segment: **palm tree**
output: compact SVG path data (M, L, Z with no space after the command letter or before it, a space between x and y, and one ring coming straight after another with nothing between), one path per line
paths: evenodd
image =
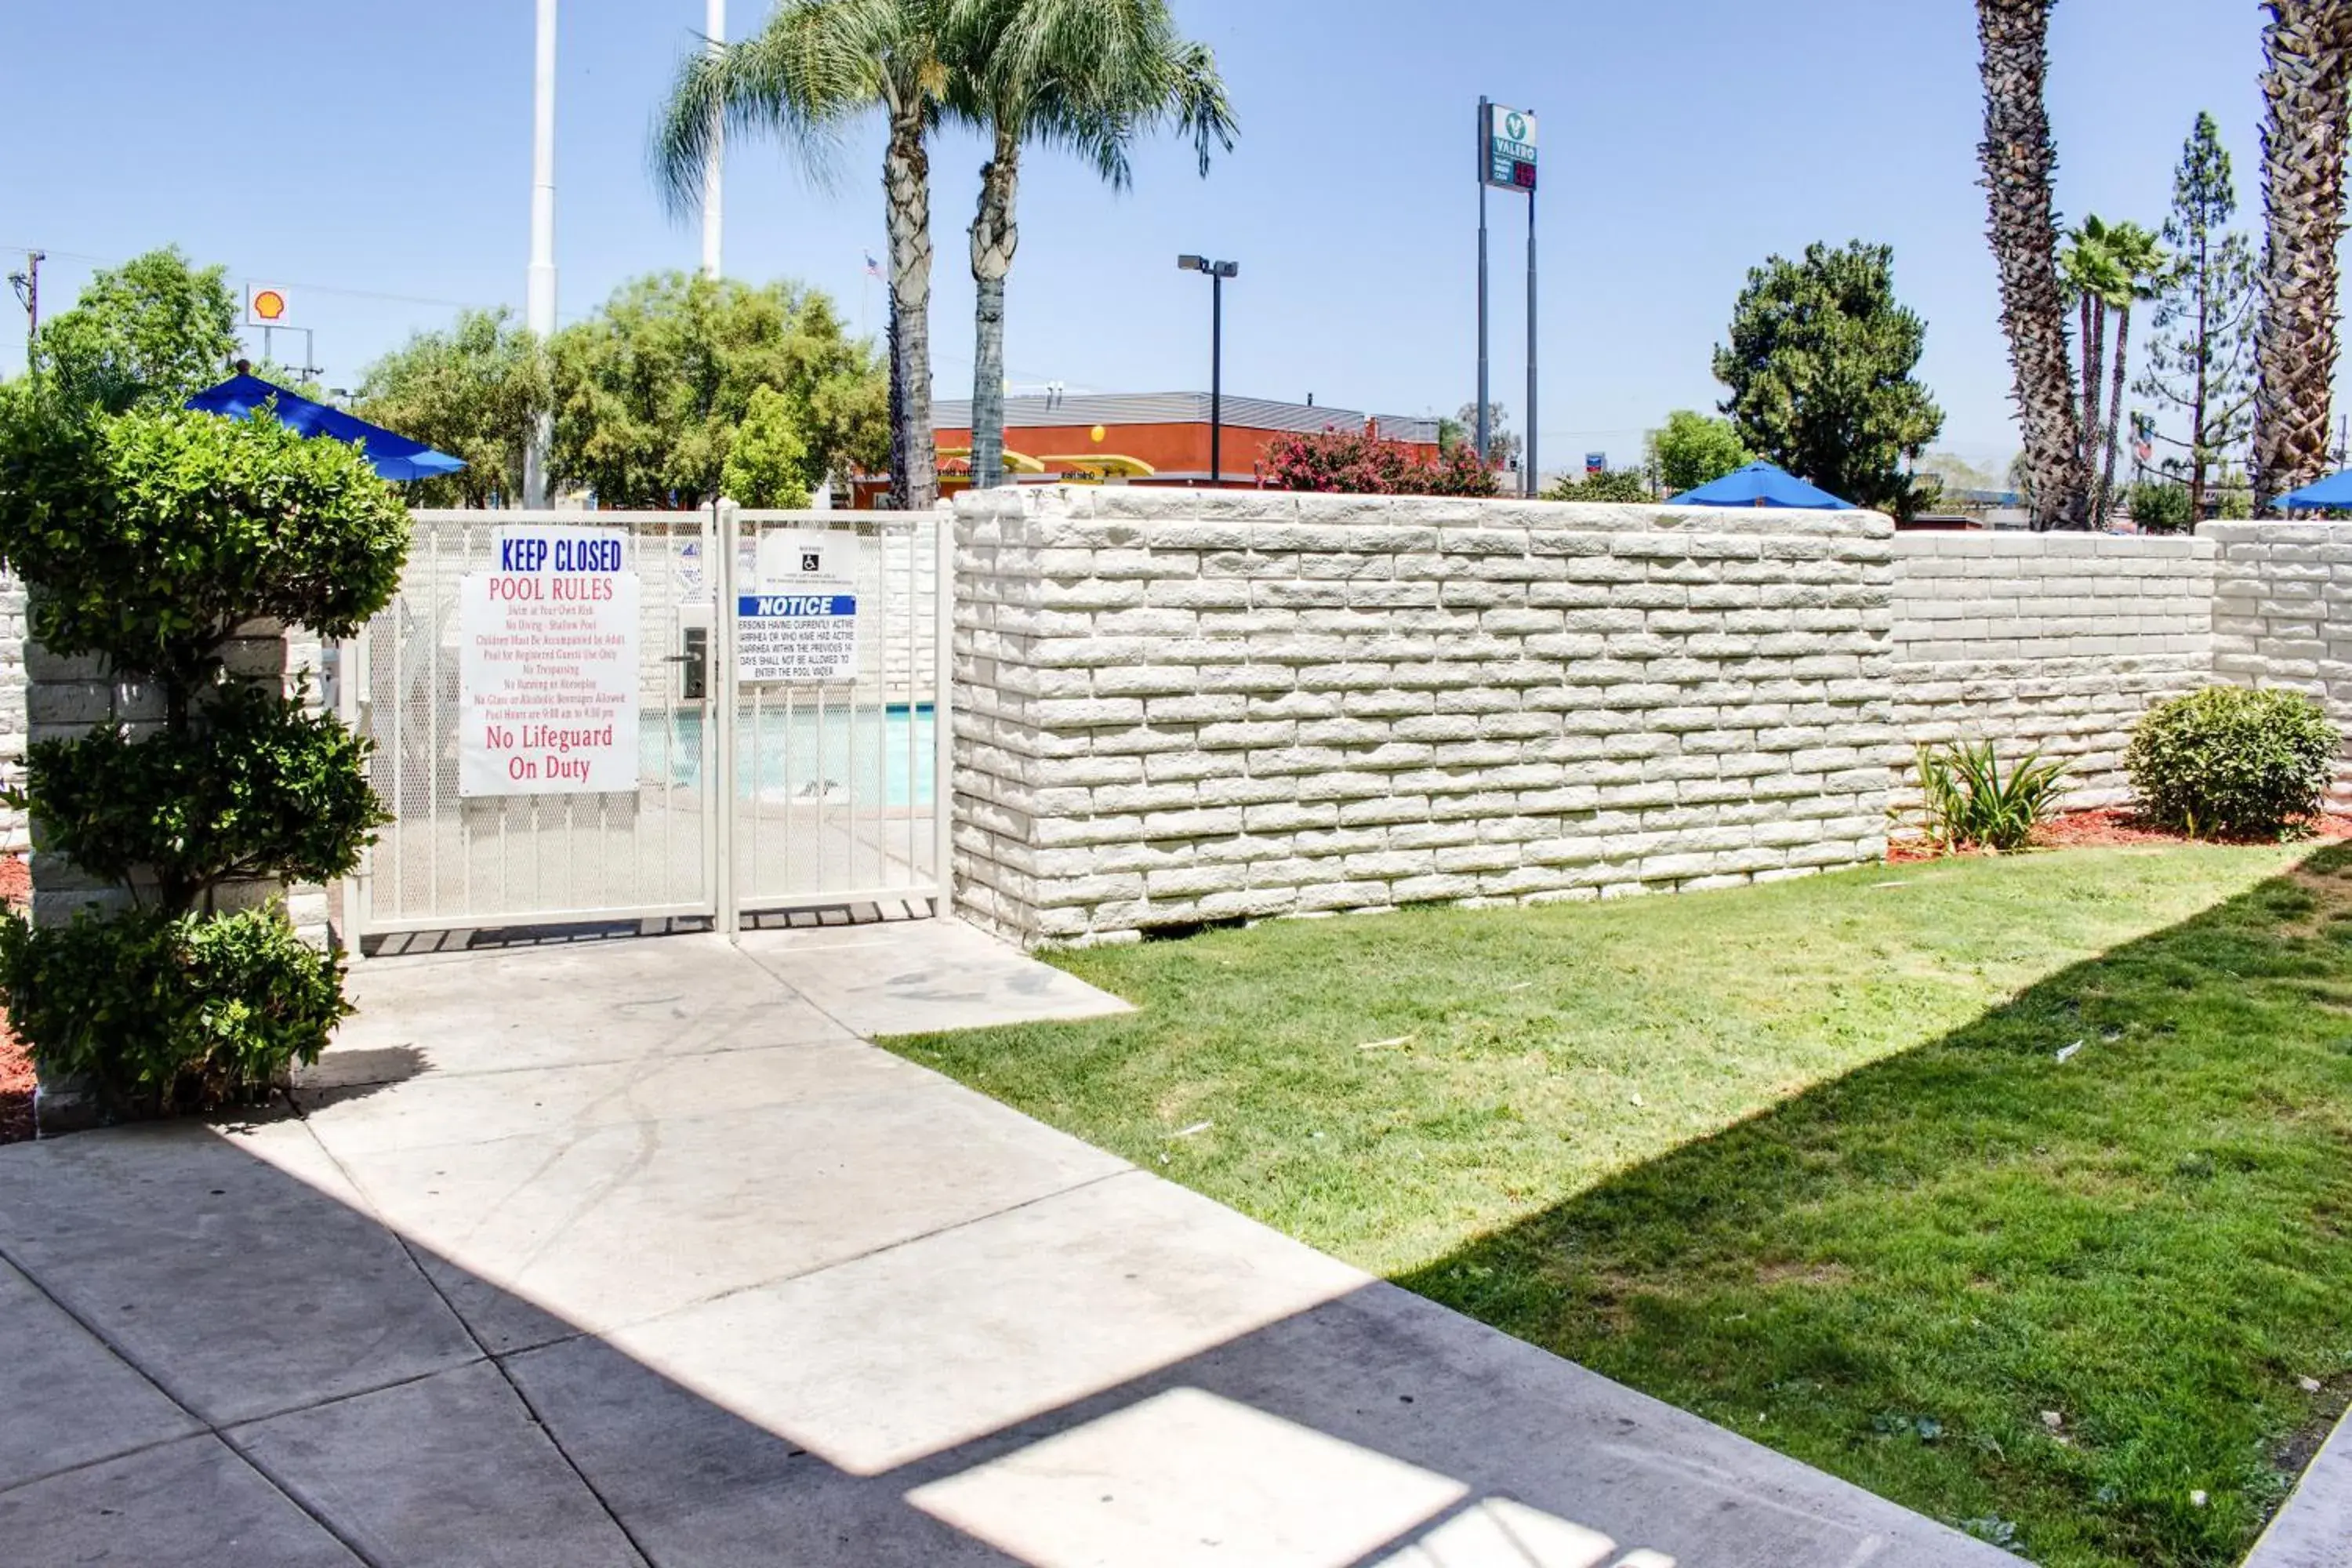
M2077 455L2086 493L2095 499L2102 387L2102 367L2106 338L2106 313L2109 300L2121 289L2120 277L2105 223L2094 214L2068 235L2057 261L2063 296L2074 303L2078 315L2076 341L2082 353L2080 391L2077 407L2078 445Z
M2352 6L2340 0L2267 0L2263 191L2268 228L2262 268L2262 307L2255 342L2256 377L2252 479L2258 513L2276 496L2320 476L2326 470L2332 379L2337 357L2338 241L2344 226L2347 116L2352 107Z
M703 169L717 153L716 129L778 133L814 178L826 180L844 124L879 108L887 126L883 174L889 254L892 456L891 502L900 509L927 509L937 497L928 316L931 263L928 142L953 87L946 44L948 0L783 0L761 31L733 45L696 44L682 61L670 100L657 118L652 152L656 176L673 212L691 212L701 199Z
M1018 237L1015 212L1021 151L1029 142L1068 149L1087 159L1116 189L1131 184L1128 148L1135 134L1171 124L1192 137L1202 176L1208 173L1213 144L1232 149L1234 120L1211 51L1181 37L1164 0L950 0L952 47L959 61L957 109L991 134L991 156L982 169L977 209L970 230L976 329L971 463L974 488L991 487L1002 479L1003 440L1003 300Z
M2087 526L2082 425L2074 395L2056 259L2057 236L2052 184L2054 153L2042 91L2047 69L2047 25L2053 0L1979 0L1980 71L1985 95L1985 135L1979 150L1989 195L1990 237L2000 279L2003 329L2009 341L2034 526Z
M2131 316L2135 303L2156 300L2168 282L2168 258L2155 234L2128 220L2107 227L2105 243L2111 290L2103 303L2117 316L2104 439L2104 463L2094 494L2093 517L2103 525L2113 497L2127 368Z

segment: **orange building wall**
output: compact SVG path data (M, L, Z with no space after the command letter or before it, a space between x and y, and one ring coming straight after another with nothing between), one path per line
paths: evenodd
M1159 479L1140 479L1138 484L1204 482L1210 465L1210 430L1205 423L1180 422L1108 426L1099 443L1093 438L1090 426L1013 427L1004 432L1007 447L1032 458L1081 454L1111 454L1137 458L1158 470ZM1223 483L1228 487L1255 485L1255 468L1272 440L1286 432L1229 425L1223 426L1220 465ZM941 447L970 447L970 429L942 426L935 432ZM1415 443L1417 450L1434 458L1434 444Z

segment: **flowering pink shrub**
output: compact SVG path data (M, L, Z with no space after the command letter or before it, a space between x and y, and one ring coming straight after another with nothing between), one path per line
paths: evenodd
M1257 471L1266 487L1285 490L1362 494L1493 496L1497 489L1495 472L1480 462L1475 449L1466 442L1457 443L1433 461L1418 453L1410 444L1380 437L1370 428L1356 433L1331 428L1312 435L1282 435L1270 443Z

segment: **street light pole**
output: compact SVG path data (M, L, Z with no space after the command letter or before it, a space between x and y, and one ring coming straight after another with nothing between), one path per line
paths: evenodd
M1225 274L1220 270L1212 272L1213 290L1213 351L1211 411L1211 482L1213 489L1221 483L1222 384L1222 288Z
M1222 478L1221 447L1222 426L1222 284L1228 279L1237 276L1237 262L1213 260L1199 255L1186 254L1178 258L1179 268L1202 272L1210 277L1213 284L1212 384L1210 419L1210 472L1212 488L1220 484Z

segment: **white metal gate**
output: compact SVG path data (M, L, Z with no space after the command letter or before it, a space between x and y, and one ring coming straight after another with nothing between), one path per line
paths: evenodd
M931 514L740 511L730 506L694 511L419 510L400 593L340 654L336 699L346 719L374 743L370 778L393 816L344 894L356 935L707 917L724 931L761 912L887 900L943 904L942 872L948 859L949 529ZM620 530L639 595L636 776L635 791L460 795L460 582L491 569L501 532L536 526ZM739 680L734 605L755 589L759 540L779 531L857 539L855 675L809 684Z

